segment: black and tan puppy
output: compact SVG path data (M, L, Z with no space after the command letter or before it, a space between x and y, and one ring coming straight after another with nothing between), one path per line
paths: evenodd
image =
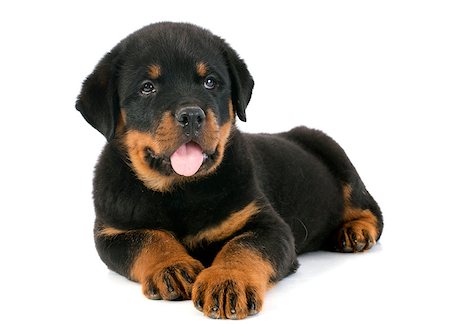
M302 127L278 134L242 134L235 126L236 116L243 121L254 83L245 64L231 47L220 38L203 29L189 24L160 23L148 26L130 35L107 53L84 83L76 105L86 120L106 137L108 141L97 164L94 181L95 223L95 241L100 257L110 269L141 284L143 292L150 299L192 299L196 307L212 318L242 318L260 312L263 302L264 294L269 287L298 268L297 254L321 249L345 252L359 252L371 248L380 237L383 225L380 209L365 187L352 164L338 144L322 132Z

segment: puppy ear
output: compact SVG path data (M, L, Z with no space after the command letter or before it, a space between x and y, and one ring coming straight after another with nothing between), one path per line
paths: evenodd
M224 50L232 85L231 86L231 92L233 106L240 120L246 122L246 117L245 110L251 98L254 82L252 77L249 72L245 63L238 55L228 44L224 42Z
M120 51L118 46L104 56L97 65L92 73L88 76L84 82L76 103L76 109L80 112L87 122L105 136L108 141L113 140L115 133L115 129L119 113L119 101L117 91L117 80L119 55Z

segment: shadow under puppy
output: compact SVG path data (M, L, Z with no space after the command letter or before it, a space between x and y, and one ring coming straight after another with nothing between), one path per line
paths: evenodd
M108 140L95 168L94 197L96 216L94 233L97 250L102 260L110 269L141 284L143 292L150 299L192 299L196 308L209 317L240 319L261 311L265 290L298 268L297 254L322 249L345 252L359 252L371 248L380 237L383 225L380 209L367 190L342 148L328 136L319 131L301 127L279 134L243 134L235 126L236 116L243 121L254 83L245 63L225 41L205 30L190 24L172 23L160 23L147 26L127 37L105 55L85 81L76 104L83 117Z

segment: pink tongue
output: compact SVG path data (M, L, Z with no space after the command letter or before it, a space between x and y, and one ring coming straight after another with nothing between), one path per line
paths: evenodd
M184 176L192 176L198 171L201 166L203 162L203 154L202 150L199 145L192 142L181 145L175 152L174 152L170 158L171 163L172 167L177 174Z

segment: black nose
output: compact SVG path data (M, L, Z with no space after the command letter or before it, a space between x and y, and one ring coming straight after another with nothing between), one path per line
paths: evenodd
M198 132L202 126L204 122L205 118L205 113L201 108L197 107L184 107L175 112L175 117L177 121L183 128L185 135L190 136L194 136L198 135Z

